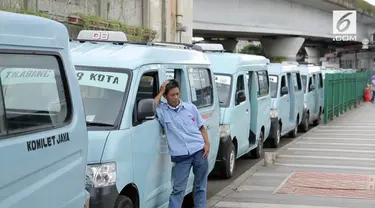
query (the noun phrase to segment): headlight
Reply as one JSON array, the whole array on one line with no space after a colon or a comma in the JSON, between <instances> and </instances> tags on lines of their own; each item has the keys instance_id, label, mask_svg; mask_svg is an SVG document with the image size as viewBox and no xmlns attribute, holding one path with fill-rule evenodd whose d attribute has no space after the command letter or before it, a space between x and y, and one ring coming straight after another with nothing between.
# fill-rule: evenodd
<instances>
[{"instance_id":1,"label":"headlight","mask_svg":"<svg viewBox=\"0 0 375 208\"><path fill-rule=\"evenodd\" d=\"M225 137L230 135L230 129L229 125L220 125L220 137Z\"/></svg>"},{"instance_id":2,"label":"headlight","mask_svg":"<svg viewBox=\"0 0 375 208\"><path fill-rule=\"evenodd\" d=\"M116 164L114 163L102 163L104 164L87 165L86 168L86 186L91 186L89 187L97 188L109 186L114 185L116 182Z\"/></svg>"},{"instance_id":3,"label":"headlight","mask_svg":"<svg viewBox=\"0 0 375 208\"><path fill-rule=\"evenodd\" d=\"M270 117L273 118L277 118L278 116L278 110L276 109L271 109L270 113Z\"/></svg>"},{"instance_id":4,"label":"headlight","mask_svg":"<svg viewBox=\"0 0 375 208\"><path fill-rule=\"evenodd\" d=\"M304 105L304 109L307 109L307 106L305 102Z\"/></svg>"}]
</instances>

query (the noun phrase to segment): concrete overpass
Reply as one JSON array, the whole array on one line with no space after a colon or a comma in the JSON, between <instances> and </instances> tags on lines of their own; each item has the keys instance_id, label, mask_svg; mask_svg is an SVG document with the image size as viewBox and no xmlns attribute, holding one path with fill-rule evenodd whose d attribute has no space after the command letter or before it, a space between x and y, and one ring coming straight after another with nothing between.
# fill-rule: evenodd
<instances>
[{"instance_id":1,"label":"concrete overpass","mask_svg":"<svg viewBox=\"0 0 375 208\"><path fill-rule=\"evenodd\" d=\"M339 43L333 43L332 11L337 10L354 9L353 5L343 4L338 0L315 0L311 1L303 0L215 0L195 0L193 8L193 33L194 37L212 38L227 38L220 42L229 50L233 50L237 43L236 38L260 41L267 55L272 56L283 56L291 59L295 59L296 54L303 44L306 46L315 46L323 43L330 44L341 44ZM370 35L375 32L375 18L357 11L357 41L361 41L365 38L370 39ZM308 55L318 56L318 50L311 48L306 48Z\"/></svg>"}]
</instances>

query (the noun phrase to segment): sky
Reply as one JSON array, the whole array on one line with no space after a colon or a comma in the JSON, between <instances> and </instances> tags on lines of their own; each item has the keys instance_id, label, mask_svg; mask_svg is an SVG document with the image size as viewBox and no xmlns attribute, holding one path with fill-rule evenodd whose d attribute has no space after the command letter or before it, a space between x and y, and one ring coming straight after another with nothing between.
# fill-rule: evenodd
<instances>
[{"instance_id":1,"label":"sky","mask_svg":"<svg viewBox=\"0 0 375 208\"><path fill-rule=\"evenodd\" d=\"M375 5L375 0L364 0L373 5Z\"/></svg>"}]
</instances>

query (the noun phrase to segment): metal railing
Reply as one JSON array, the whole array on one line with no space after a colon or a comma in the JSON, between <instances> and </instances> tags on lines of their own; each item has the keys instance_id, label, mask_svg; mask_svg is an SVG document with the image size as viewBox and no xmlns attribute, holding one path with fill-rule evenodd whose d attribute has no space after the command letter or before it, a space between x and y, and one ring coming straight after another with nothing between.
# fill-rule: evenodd
<instances>
[{"instance_id":1,"label":"metal railing","mask_svg":"<svg viewBox=\"0 0 375 208\"><path fill-rule=\"evenodd\" d=\"M344 113L348 111L353 107L357 107L357 106L363 98L364 93L365 89L370 82L371 76L375 72L360 72L356 73L344 73L326 74L324 82L324 124L326 124L330 121Z\"/></svg>"}]
</instances>

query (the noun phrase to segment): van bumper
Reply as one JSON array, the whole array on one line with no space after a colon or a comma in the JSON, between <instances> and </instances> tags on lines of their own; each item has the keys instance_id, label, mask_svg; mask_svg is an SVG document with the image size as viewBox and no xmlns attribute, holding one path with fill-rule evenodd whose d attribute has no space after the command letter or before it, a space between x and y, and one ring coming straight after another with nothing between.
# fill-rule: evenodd
<instances>
[{"instance_id":1,"label":"van bumper","mask_svg":"<svg viewBox=\"0 0 375 208\"><path fill-rule=\"evenodd\" d=\"M230 150L229 148L231 143L232 143L232 140L230 136L220 137L220 142L217 156L216 161L216 165L220 166L224 164L225 164L226 158L225 156L228 155L228 154Z\"/></svg>"},{"instance_id":2,"label":"van bumper","mask_svg":"<svg viewBox=\"0 0 375 208\"><path fill-rule=\"evenodd\" d=\"M114 207L117 197L119 193L118 193L116 185L113 185L111 186L99 188L86 188L86 189L90 194L90 208L103 208Z\"/></svg>"},{"instance_id":3,"label":"van bumper","mask_svg":"<svg viewBox=\"0 0 375 208\"><path fill-rule=\"evenodd\" d=\"M277 133L278 129L279 121L278 117L274 118L271 118L271 126L270 131L269 138L277 138Z\"/></svg>"}]
</instances>

